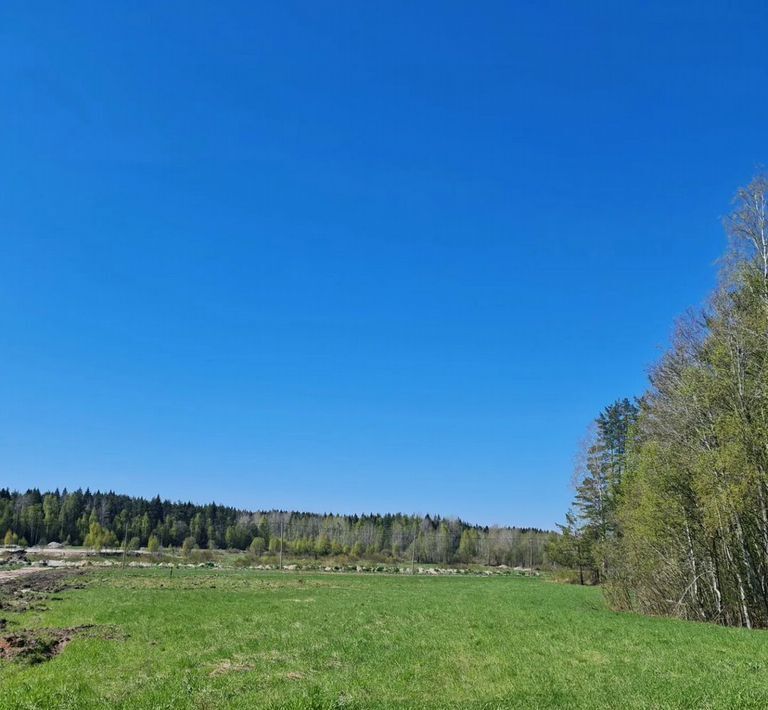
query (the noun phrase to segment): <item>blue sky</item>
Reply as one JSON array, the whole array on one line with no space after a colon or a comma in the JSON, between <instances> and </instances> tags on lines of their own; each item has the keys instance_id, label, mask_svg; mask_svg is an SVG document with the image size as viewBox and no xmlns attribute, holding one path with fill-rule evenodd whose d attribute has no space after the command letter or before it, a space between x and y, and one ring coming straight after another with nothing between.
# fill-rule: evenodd
<instances>
[{"instance_id":1,"label":"blue sky","mask_svg":"<svg viewBox=\"0 0 768 710\"><path fill-rule=\"evenodd\" d=\"M733 193L765 160L767 10L760 3L451 3L185 2L3 2L0 18L0 485L97 488L258 508L279 507L337 512L400 511L457 515L473 522L552 526L568 506L573 455L590 421L607 402L643 392L648 367L659 355L679 314L707 296L725 241L720 224Z\"/></svg>"}]
</instances>

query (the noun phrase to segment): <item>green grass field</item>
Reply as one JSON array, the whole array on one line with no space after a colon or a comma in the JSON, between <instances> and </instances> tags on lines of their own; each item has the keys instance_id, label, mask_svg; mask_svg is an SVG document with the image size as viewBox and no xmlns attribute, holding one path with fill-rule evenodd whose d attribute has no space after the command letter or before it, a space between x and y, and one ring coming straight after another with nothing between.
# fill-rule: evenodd
<instances>
[{"instance_id":1,"label":"green grass field","mask_svg":"<svg viewBox=\"0 0 768 710\"><path fill-rule=\"evenodd\" d=\"M277 573L207 570L154 570L92 573L83 589L66 589L45 602L48 608L19 614L0 612L9 621L4 633L25 628L97 625L97 632L78 636L53 660L33 665L16 661L0 661L0 708L220 708L224 707L325 708L689 707L694 708L768 708L768 634L610 612L604 607L599 589L560 585L539 579L515 577L427 577Z\"/></svg>"}]
</instances>

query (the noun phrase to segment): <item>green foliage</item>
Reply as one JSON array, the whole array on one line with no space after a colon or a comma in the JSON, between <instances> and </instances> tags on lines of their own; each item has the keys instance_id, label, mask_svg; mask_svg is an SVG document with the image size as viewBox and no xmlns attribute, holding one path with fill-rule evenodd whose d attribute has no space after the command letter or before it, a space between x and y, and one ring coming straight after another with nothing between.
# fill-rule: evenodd
<instances>
[{"instance_id":1,"label":"green foliage","mask_svg":"<svg viewBox=\"0 0 768 710\"><path fill-rule=\"evenodd\" d=\"M104 534L100 546L113 546L116 540L139 539L139 545L147 545L153 535L163 547L184 547L190 537L199 548L248 550L255 539L261 539L269 553L279 554L281 536L284 552L299 556L319 556L351 554L378 560L409 560L416 538L420 562L448 563L456 561L539 566L543 563L543 546L547 533L540 530L513 528L485 528L470 525L460 520L397 514L352 516L273 511L251 512L212 504L201 506L190 503L164 501L157 497L150 500L108 493L84 491L41 492L34 489L21 493L0 489L0 531L11 530L12 534L35 541L58 541L73 545L92 544L91 526L97 523ZM462 535L466 546L460 551Z\"/></svg>"},{"instance_id":2,"label":"green foliage","mask_svg":"<svg viewBox=\"0 0 768 710\"><path fill-rule=\"evenodd\" d=\"M265 541L262 537L255 537L250 544L249 549L254 555L259 555L263 554L266 548Z\"/></svg>"},{"instance_id":3,"label":"green foliage","mask_svg":"<svg viewBox=\"0 0 768 710\"><path fill-rule=\"evenodd\" d=\"M243 550L247 548L252 538L249 535L248 529L245 525L238 523L238 524L227 527L225 534L225 540L228 548L235 549L239 549Z\"/></svg>"},{"instance_id":4,"label":"green foliage","mask_svg":"<svg viewBox=\"0 0 768 710\"><path fill-rule=\"evenodd\" d=\"M331 550L331 544L330 540L327 535L321 534L315 543L314 548L314 552L318 555L326 555L330 554Z\"/></svg>"},{"instance_id":5,"label":"green foliage","mask_svg":"<svg viewBox=\"0 0 768 710\"><path fill-rule=\"evenodd\" d=\"M477 531L467 529L462 532L460 540L458 553L461 561L467 563L472 561L477 557L479 549L479 535Z\"/></svg>"},{"instance_id":6,"label":"green foliage","mask_svg":"<svg viewBox=\"0 0 768 710\"><path fill-rule=\"evenodd\" d=\"M546 551L549 560L555 564L578 572L578 580L580 584L585 584L585 571L595 571L596 567L593 554L595 545L592 536L586 537L585 530L589 532L588 526L581 524L572 510L566 514L566 521L564 525L557 525L560 531L559 535L552 535L547 542ZM593 579L597 577L593 574Z\"/></svg>"},{"instance_id":7,"label":"green foliage","mask_svg":"<svg viewBox=\"0 0 768 710\"><path fill-rule=\"evenodd\" d=\"M84 545L98 551L104 548L113 547L117 546L117 539L112 531L104 529L99 523L94 521L90 523L89 531L85 538Z\"/></svg>"},{"instance_id":8,"label":"green foliage","mask_svg":"<svg viewBox=\"0 0 768 710\"><path fill-rule=\"evenodd\" d=\"M196 544L196 540L193 536L189 536L184 539L182 546L182 553L185 557L189 557L190 553L194 548Z\"/></svg>"},{"instance_id":9,"label":"green foliage","mask_svg":"<svg viewBox=\"0 0 768 710\"><path fill-rule=\"evenodd\" d=\"M617 513L620 501L627 461L627 454L631 433L637 421L638 407L625 398L607 406L598 417L584 447L576 472L576 494L574 500L574 510L568 511L565 525L559 525L560 534L549 539L547 549L548 558L556 564L578 570L579 580L584 583L586 574L595 584L606 578L615 563L621 531Z\"/></svg>"},{"instance_id":10,"label":"green foliage","mask_svg":"<svg viewBox=\"0 0 768 710\"><path fill-rule=\"evenodd\" d=\"M650 390L642 397L639 417L627 409L610 408L597 420L598 434L589 446L576 494L577 522L564 526L561 537L549 545L551 559L573 562L575 541L582 540L589 546L595 577L607 580L606 593L613 607L748 627L768 627L768 363L768 181L761 177L739 192L735 209L727 222L732 243L718 287L704 312L680 323L669 351L652 371Z\"/></svg>"},{"instance_id":11,"label":"green foliage","mask_svg":"<svg viewBox=\"0 0 768 710\"><path fill-rule=\"evenodd\" d=\"M621 546L621 563L608 590L616 606L734 625L768 627L768 434L768 242L766 238L766 199L768 183L760 177L739 194L735 211L727 221L733 244L720 285L700 319L681 323L671 349L652 372L650 391L645 395L636 437L630 449L630 466L619 516L625 532Z\"/></svg>"}]
</instances>

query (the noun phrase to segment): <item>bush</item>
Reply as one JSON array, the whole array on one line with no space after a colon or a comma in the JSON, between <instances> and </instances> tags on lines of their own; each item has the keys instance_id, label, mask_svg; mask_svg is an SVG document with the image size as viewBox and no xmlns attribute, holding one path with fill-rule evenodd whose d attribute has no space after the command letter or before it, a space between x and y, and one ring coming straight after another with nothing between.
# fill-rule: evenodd
<instances>
[{"instance_id":1,"label":"bush","mask_svg":"<svg viewBox=\"0 0 768 710\"><path fill-rule=\"evenodd\" d=\"M252 541L249 547L250 552L254 555L259 556L264 553L266 548L266 544L264 539L260 537L255 537Z\"/></svg>"},{"instance_id":2,"label":"bush","mask_svg":"<svg viewBox=\"0 0 768 710\"><path fill-rule=\"evenodd\" d=\"M190 554L196 543L195 538L191 536L189 536L184 539L182 546L182 553L185 557L189 557Z\"/></svg>"}]
</instances>

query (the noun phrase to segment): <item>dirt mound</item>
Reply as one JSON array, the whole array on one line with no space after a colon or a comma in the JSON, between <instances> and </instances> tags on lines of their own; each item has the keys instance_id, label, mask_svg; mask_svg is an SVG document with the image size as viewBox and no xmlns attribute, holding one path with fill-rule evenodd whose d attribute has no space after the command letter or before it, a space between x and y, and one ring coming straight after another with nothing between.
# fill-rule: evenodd
<instances>
[{"instance_id":1,"label":"dirt mound","mask_svg":"<svg viewBox=\"0 0 768 710\"><path fill-rule=\"evenodd\" d=\"M13 564L28 564L29 560L26 555L26 549L18 549L16 550L5 551L0 558L0 565Z\"/></svg>"},{"instance_id":2,"label":"dirt mound","mask_svg":"<svg viewBox=\"0 0 768 710\"><path fill-rule=\"evenodd\" d=\"M46 629L31 631L21 631L0 637L0 659L21 661L33 664L43 662L52 658L59 654L76 635L93 627L87 626L65 629Z\"/></svg>"},{"instance_id":3,"label":"dirt mound","mask_svg":"<svg viewBox=\"0 0 768 710\"><path fill-rule=\"evenodd\" d=\"M109 625L99 626L88 624L75 627L65 628L24 629L11 633L0 635L0 660L23 662L35 664L50 660L63 651L66 646L77 637L122 641L130 637L117 627Z\"/></svg>"}]
</instances>

